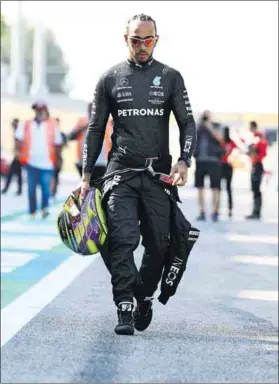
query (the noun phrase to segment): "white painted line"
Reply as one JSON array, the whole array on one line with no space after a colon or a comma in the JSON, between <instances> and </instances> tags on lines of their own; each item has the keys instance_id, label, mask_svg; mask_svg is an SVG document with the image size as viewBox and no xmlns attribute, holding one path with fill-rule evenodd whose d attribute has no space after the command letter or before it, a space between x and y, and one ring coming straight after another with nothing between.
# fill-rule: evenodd
<instances>
[{"instance_id":1,"label":"white painted line","mask_svg":"<svg viewBox=\"0 0 279 384\"><path fill-rule=\"evenodd\" d=\"M25 215L21 216L14 220L12 221L15 222L21 222L25 224L26 222L31 224L42 225L48 224L51 222L55 223L57 215L58 215L58 210L57 213L50 213L50 214L46 219L42 219L42 217L38 215L37 217L30 217L29 215Z\"/></svg>"},{"instance_id":2,"label":"white painted line","mask_svg":"<svg viewBox=\"0 0 279 384\"><path fill-rule=\"evenodd\" d=\"M226 234L226 239L231 241L238 242L243 242L257 244L257 243L272 244L278 244L278 236L266 236L260 235L256 236L250 235L230 234L228 234L227 236Z\"/></svg>"},{"instance_id":3,"label":"white painted line","mask_svg":"<svg viewBox=\"0 0 279 384\"><path fill-rule=\"evenodd\" d=\"M226 212L221 212L220 217L225 219L226 221L234 223L237 222L246 222L247 224L247 220L244 215L234 214L232 218L228 218L228 216ZM262 218L260 223L263 224L267 223L268 224L278 224L278 218ZM258 224L258 222L248 222L251 224Z\"/></svg>"},{"instance_id":4,"label":"white painted line","mask_svg":"<svg viewBox=\"0 0 279 384\"><path fill-rule=\"evenodd\" d=\"M232 259L236 262L251 264L264 265L274 266L278 266L278 257L276 256L242 256L240 255L235 257Z\"/></svg>"},{"instance_id":5,"label":"white painted line","mask_svg":"<svg viewBox=\"0 0 279 384\"><path fill-rule=\"evenodd\" d=\"M264 223L277 224L278 224L278 218L268 218L264 220Z\"/></svg>"},{"instance_id":6,"label":"white painted line","mask_svg":"<svg viewBox=\"0 0 279 384\"><path fill-rule=\"evenodd\" d=\"M1 273L5 273L14 271L15 269L24 265L39 256L39 254L35 253L31 253L11 252L1 252Z\"/></svg>"},{"instance_id":7,"label":"white painted line","mask_svg":"<svg viewBox=\"0 0 279 384\"><path fill-rule=\"evenodd\" d=\"M6 307L1 310L1 348L5 344L31 320L72 282L79 275L91 264L97 259L98 255L92 256L85 258L77 255L73 255L69 258L57 268Z\"/></svg>"},{"instance_id":8,"label":"white painted line","mask_svg":"<svg viewBox=\"0 0 279 384\"><path fill-rule=\"evenodd\" d=\"M246 290L242 290L244 291L240 291L237 295L237 297L247 299L255 300L272 301L277 301L278 303L278 291L262 291Z\"/></svg>"},{"instance_id":9,"label":"white painted line","mask_svg":"<svg viewBox=\"0 0 279 384\"><path fill-rule=\"evenodd\" d=\"M57 245L61 243L61 239L57 236L53 236L33 237L26 235L22 235L12 236L5 234L7 235L2 236L1 243L1 248L7 248L19 250L23 249L29 251L40 251L48 250Z\"/></svg>"},{"instance_id":10,"label":"white painted line","mask_svg":"<svg viewBox=\"0 0 279 384\"><path fill-rule=\"evenodd\" d=\"M17 221L15 222L9 222L3 223L1 224L1 228L2 236L4 235L5 237L5 232L21 233L38 234L58 234L58 232L55 223L46 225L46 224L42 225L38 225L38 223L22 223Z\"/></svg>"},{"instance_id":11,"label":"white painted line","mask_svg":"<svg viewBox=\"0 0 279 384\"><path fill-rule=\"evenodd\" d=\"M32 217L28 214L25 214L20 216L13 221L16 222L23 222L25 223L26 221L32 224L48 224L50 221L55 222L56 222L58 214L61 209L63 204L60 205L62 206L58 206L50 207L49 212L49 216L45 219L43 219L40 212L38 212L36 216Z\"/></svg>"}]
</instances>

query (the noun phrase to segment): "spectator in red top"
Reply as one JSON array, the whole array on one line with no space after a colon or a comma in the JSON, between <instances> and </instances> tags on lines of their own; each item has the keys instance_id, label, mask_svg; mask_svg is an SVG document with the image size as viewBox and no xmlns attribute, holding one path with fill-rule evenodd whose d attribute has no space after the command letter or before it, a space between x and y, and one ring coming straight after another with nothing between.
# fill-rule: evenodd
<instances>
[{"instance_id":1,"label":"spectator in red top","mask_svg":"<svg viewBox=\"0 0 279 384\"><path fill-rule=\"evenodd\" d=\"M230 162L230 156L232 152L237 146L235 142L230 138L230 132L229 127L225 127L224 130L224 142L223 147L224 145L225 152L224 156L222 158L222 180L224 179L226 182L226 188L228 196L228 205L229 217L232 217L233 201L232 194L231 181L232 183L233 169L232 165Z\"/></svg>"},{"instance_id":2,"label":"spectator in red top","mask_svg":"<svg viewBox=\"0 0 279 384\"><path fill-rule=\"evenodd\" d=\"M251 186L253 194L254 206L252 214L246 217L248 219L260 219L261 215L262 199L262 194L260 188L264 171L262 161L266 157L267 151L268 142L264 136L259 130L257 123L254 121L250 121L250 131L254 134L253 143L249 147L248 155L250 156L252 164L251 181Z\"/></svg>"}]
</instances>

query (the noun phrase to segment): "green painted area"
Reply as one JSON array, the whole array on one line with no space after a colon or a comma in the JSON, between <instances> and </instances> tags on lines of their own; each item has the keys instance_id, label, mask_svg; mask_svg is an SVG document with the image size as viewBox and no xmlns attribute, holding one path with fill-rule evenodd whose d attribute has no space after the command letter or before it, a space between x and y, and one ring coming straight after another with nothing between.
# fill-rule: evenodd
<instances>
[{"instance_id":1,"label":"green painted area","mask_svg":"<svg viewBox=\"0 0 279 384\"><path fill-rule=\"evenodd\" d=\"M68 250L62 242L61 243L42 253L38 259L33 261L31 265L26 264L26 266L21 267L15 272L2 274L1 281L1 309L2 309L18 297L25 293L26 291L50 273L60 264L70 256L70 250Z\"/></svg>"},{"instance_id":2,"label":"green painted area","mask_svg":"<svg viewBox=\"0 0 279 384\"><path fill-rule=\"evenodd\" d=\"M6 222L11 221L18 218L23 215L26 214L26 211L18 211L16 212L8 215L2 216L1 217L1 222Z\"/></svg>"},{"instance_id":3,"label":"green painted area","mask_svg":"<svg viewBox=\"0 0 279 384\"><path fill-rule=\"evenodd\" d=\"M58 244L52 248L51 249L51 250L47 252L51 252L53 254L58 254L65 253L65 252L69 255L71 251L71 250L66 247L62 242L61 240L61 244Z\"/></svg>"},{"instance_id":4,"label":"green painted area","mask_svg":"<svg viewBox=\"0 0 279 384\"><path fill-rule=\"evenodd\" d=\"M13 279L5 278L4 280L2 277L1 282L1 309L2 309L9 304L20 295L27 291L30 287L36 283L36 280L32 279L33 280L25 280L21 281Z\"/></svg>"},{"instance_id":5,"label":"green painted area","mask_svg":"<svg viewBox=\"0 0 279 384\"><path fill-rule=\"evenodd\" d=\"M33 250L32 252L41 254L38 258L23 266L18 268L14 271L9 273L1 273L1 310L18 297L25 293L29 289L50 273L72 254L70 252L62 242L46 251L39 251ZM12 221L26 214L26 211L17 211L15 213L1 217L1 222L5 222ZM49 219L40 223L39 225L46 226L56 226L56 218L50 217ZM59 199L53 207L61 203L65 199ZM27 237L31 235L26 233Z\"/></svg>"}]
</instances>

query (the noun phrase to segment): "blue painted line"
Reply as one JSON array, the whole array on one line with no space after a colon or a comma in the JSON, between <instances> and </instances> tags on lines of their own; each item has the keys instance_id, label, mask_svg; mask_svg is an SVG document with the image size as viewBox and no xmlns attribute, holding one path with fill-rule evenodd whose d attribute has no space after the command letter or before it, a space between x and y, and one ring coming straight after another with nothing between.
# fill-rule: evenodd
<instances>
[{"instance_id":1,"label":"blue painted line","mask_svg":"<svg viewBox=\"0 0 279 384\"><path fill-rule=\"evenodd\" d=\"M1 252L5 252L21 254L28 254L33 253L38 255L37 257L25 264L17 267L11 272L5 273L1 273L1 279L6 280L22 281L33 280L37 282L54 270L64 261L71 256L70 250L64 246L62 242L58 244L54 245L48 250L24 249L24 243L21 249L16 249L11 247L1 248ZM14 238L16 243L17 236L22 236L26 237L26 243L28 243L28 238L32 237L35 238L41 238L44 242L44 233L43 235L44 228L56 228L56 219L52 216L45 220L41 220L27 221L21 220L21 216L26 215L27 214L26 210L21 210L5 216L1 217L1 222L11 222L17 219L20 225L29 224L41 226L42 233L30 232L23 227L20 231L14 232L12 229L2 230L2 236L6 236L6 238ZM65 201L65 197L64 197L57 200L54 205L50 207L52 209ZM51 233L46 233L45 236L53 238L58 237L58 233L54 231Z\"/></svg>"},{"instance_id":2,"label":"blue painted line","mask_svg":"<svg viewBox=\"0 0 279 384\"><path fill-rule=\"evenodd\" d=\"M54 212L45 220L41 219L30 220L30 221L23 220L22 215L26 216L27 211L18 211L15 213L1 217L1 223L11 223L7 229L2 229L1 234L10 243L11 247L1 247L1 252L15 253L19 255L22 254L23 258L25 254L30 254L34 253L38 256L21 266L16 266L11 272L1 273L1 286L3 290L3 301L6 305L28 289L35 285L58 267L72 255L71 251L63 244L59 237L56 227L56 219L58 211L56 213L56 206L65 201L65 197L50 207ZM55 245L49 245L50 248L46 250L34 249L24 249L30 238L36 239L37 241L44 242L46 237L51 242L55 239L59 240ZM22 243L20 249L14 249L13 244L17 244L17 237L26 239ZM33 226L34 225L40 227L40 233L30 230L27 225ZM13 231L13 225L16 229L17 221L20 227L18 232ZM51 233L46 232L50 229Z\"/></svg>"},{"instance_id":3,"label":"blue painted line","mask_svg":"<svg viewBox=\"0 0 279 384\"><path fill-rule=\"evenodd\" d=\"M34 252L40 255L22 266L17 267L13 272L5 273L1 273L1 279L18 280L26 280L35 279L38 281L45 276L51 272L56 268L64 261L71 256L70 252L65 246L65 249L57 250L39 251L41 252L31 251L20 251L20 253L29 253ZM9 252L13 252L10 249Z\"/></svg>"},{"instance_id":4,"label":"blue painted line","mask_svg":"<svg viewBox=\"0 0 279 384\"><path fill-rule=\"evenodd\" d=\"M64 261L69 257L69 253L66 253L58 255L56 254L53 258L49 258L49 255L41 256L31 261L23 266L17 268L11 273L2 274L1 279L5 280L5 277L10 280L18 280L22 281L29 280L34 280L39 281L54 270Z\"/></svg>"}]
</instances>

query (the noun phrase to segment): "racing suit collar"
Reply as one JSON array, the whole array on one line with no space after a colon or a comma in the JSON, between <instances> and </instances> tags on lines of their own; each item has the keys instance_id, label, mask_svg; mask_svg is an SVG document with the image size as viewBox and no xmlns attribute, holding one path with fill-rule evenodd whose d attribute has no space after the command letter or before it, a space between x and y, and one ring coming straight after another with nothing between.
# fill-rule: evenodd
<instances>
[{"instance_id":1,"label":"racing suit collar","mask_svg":"<svg viewBox=\"0 0 279 384\"><path fill-rule=\"evenodd\" d=\"M142 64L137 63L136 61L130 58L127 59L127 62L129 66L136 68L144 69L150 67L150 66L153 62L154 60L152 56L151 56L147 62Z\"/></svg>"}]
</instances>

